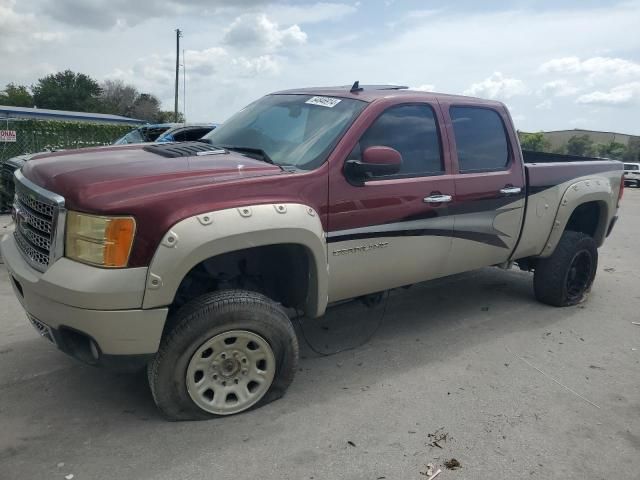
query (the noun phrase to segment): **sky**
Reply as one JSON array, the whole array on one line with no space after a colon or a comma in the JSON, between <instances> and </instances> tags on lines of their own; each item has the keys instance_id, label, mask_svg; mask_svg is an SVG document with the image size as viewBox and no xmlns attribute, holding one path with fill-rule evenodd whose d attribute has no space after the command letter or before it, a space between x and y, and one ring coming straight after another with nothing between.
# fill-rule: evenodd
<instances>
[{"instance_id":1,"label":"sky","mask_svg":"<svg viewBox=\"0 0 640 480\"><path fill-rule=\"evenodd\" d=\"M99 80L120 79L160 98L165 109L172 110L175 72L175 28L184 31L181 48L185 50L186 98L179 101L188 121L222 121L253 100L272 91L305 86L346 85L358 80L363 84L398 84L431 91L462 94L501 100L509 106L518 130L531 131L579 128L640 134L640 0L610 1L574 0L505 1L491 0L363 0L357 1L233 0L0 0L0 85L12 82L30 85L43 75L65 69L86 73Z\"/></svg>"}]
</instances>

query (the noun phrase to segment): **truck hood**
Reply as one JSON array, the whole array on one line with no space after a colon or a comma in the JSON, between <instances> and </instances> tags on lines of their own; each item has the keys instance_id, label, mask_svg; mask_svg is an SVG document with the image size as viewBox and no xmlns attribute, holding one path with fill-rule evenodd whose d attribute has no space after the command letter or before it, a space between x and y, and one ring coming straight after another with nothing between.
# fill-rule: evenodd
<instances>
[{"instance_id":1,"label":"truck hood","mask_svg":"<svg viewBox=\"0 0 640 480\"><path fill-rule=\"evenodd\" d=\"M67 208L89 211L113 211L121 207L126 211L128 205L143 202L148 198L207 187L217 183L240 181L257 177L285 174L279 167L232 152L210 155L169 158L144 150L144 144L91 148L46 154L26 163L22 170L25 177L46 189L65 197Z\"/></svg>"}]
</instances>

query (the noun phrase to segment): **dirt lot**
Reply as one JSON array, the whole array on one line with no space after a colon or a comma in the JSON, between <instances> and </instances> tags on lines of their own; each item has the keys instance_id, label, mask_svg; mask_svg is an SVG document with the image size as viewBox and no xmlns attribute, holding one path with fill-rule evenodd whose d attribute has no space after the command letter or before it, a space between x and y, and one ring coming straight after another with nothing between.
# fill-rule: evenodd
<instances>
[{"instance_id":1,"label":"dirt lot","mask_svg":"<svg viewBox=\"0 0 640 480\"><path fill-rule=\"evenodd\" d=\"M36 336L11 291L4 268L0 265L0 479L60 478L89 479L338 479L425 479L425 464L431 462L444 471L437 479L639 479L640 465L640 327L631 323L640 319L640 189L627 188L619 223L601 252L599 271L590 299L583 305L559 310L536 303L532 294L532 276L523 272L486 269L392 293L386 306L369 311L348 306L330 315L322 324L304 322L303 357L295 382L285 398L259 410L229 418L197 423L167 423L157 415L143 375L117 374L81 365ZM447 470L443 463L457 458L461 468ZM319 354L359 345L353 349L327 356Z\"/></svg>"}]
</instances>

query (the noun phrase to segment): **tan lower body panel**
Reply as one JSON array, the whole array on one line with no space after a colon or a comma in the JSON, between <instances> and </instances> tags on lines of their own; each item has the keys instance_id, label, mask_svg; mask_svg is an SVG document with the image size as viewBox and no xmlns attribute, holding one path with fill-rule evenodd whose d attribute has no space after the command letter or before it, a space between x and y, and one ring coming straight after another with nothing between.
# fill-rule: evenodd
<instances>
[{"instance_id":1,"label":"tan lower body panel","mask_svg":"<svg viewBox=\"0 0 640 480\"><path fill-rule=\"evenodd\" d=\"M82 306L74 306L61 302L67 296L48 295L55 285L44 289L43 284L47 282L44 278L53 268L43 275L30 268L15 247L14 239L10 236L2 240L2 252L13 286L17 298L30 316L52 328L68 327L86 334L94 339L103 353L111 355L128 355L151 354L157 351L168 311L164 308L143 310L139 308L104 310L99 307L91 308L82 308L94 298L96 306L101 306L106 298L104 292L91 293L97 282L85 277L84 290L78 290L77 298L82 300ZM69 278L66 271L61 285L82 287L82 279ZM113 272L95 269L95 276L108 275ZM132 278L138 280L139 272L131 272ZM129 288L125 285L113 285L112 288ZM134 294L132 301L139 301ZM118 277L124 278L121 272Z\"/></svg>"},{"instance_id":2,"label":"tan lower body panel","mask_svg":"<svg viewBox=\"0 0 640 480\"><path fill-rule=\"evenodd\" d=\"M452 238L445 236L400 236L396 237L381 237L329 243L329 303L366 294L385 290L439 277L445 275L445 268Z\"/></svg>"}]
</instances>

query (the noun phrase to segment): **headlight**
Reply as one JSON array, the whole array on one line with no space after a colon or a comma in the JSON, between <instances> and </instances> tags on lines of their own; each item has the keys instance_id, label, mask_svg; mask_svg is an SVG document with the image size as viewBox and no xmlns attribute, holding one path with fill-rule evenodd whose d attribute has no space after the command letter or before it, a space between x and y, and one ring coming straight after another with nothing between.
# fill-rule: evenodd
<instances>
[{"instance_id":1,"label":"headlight","mask_svg":"<svg viewBox=\"0 0 640 480\"><path fill-rule=\"evenodd\" d=\"M98 216L69 211L66 218L65 251L65 256L76 261L103 267L114 268L126 267L128 261L135 234L136 225L134 217L118 217Z\"/></svg>"}]
</instances>

